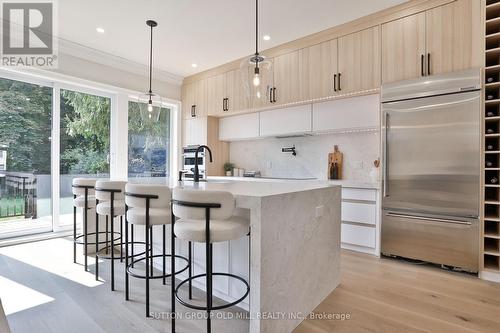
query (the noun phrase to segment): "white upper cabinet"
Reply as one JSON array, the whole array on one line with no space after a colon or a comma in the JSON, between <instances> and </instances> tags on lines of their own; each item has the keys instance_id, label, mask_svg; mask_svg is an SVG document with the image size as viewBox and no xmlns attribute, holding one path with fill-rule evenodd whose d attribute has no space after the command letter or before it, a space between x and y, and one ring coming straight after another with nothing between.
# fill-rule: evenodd
<instances>
[{"instance_id":1,"label":"white upper cabinet","mask_svg":"<svg viewBox=\"0 0 500 333\"><path fill-rule=\"evenodd\" d=\"M312 106L310 105L305 105L274 110L262 112L260 114L260 135L261 137L299 134L311 132L312 126Z\"/></svg>"},{"instance_id":2,"label":"white upper cabinet","mask_svg":"<svg viewBox=\"0 0 500 333\"><path fill-rule=\"evenodd\" d=\"M238 140L258 138L259 136L259 113L251 113L242 115L220 118L219 123L219 139L222 141L234 141Z\"/></svg>"},{"instance_id":3,"label":"white upper cabinet","mask_svg":"<svg viewBox=\"0 0 500 333\"><path fill-rule=\"evenodd\" d=\"M353 129L378 128L380 123L380 99L378 94L370 95L318 103L313 105L312 126L313 132L330 132Z\"/></svg>"}]
</instances>

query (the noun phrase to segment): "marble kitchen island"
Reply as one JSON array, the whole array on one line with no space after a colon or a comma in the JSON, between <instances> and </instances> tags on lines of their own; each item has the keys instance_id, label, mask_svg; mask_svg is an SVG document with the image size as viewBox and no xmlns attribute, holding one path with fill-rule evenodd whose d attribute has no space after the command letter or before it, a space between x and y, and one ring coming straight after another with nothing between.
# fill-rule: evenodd
<instances>
[{"instance_id":1,"label":"marble kitchen island","mask_svg":"<svg viewBox=\"0 0 500 333\"><path fill-rule=\"evenodd\" d=\"M238 214L249 215L251 223L250 252L250 292L249 309L250 316L249 333L289 333L339 285L340 277L341 187L323 182L252 182L211 179L197 184L187 181L178 183L177 186L192 189L229 191L235 196ZM244 259L239 253L229 253L228 257ZM248 266L248 248L244 253ZM214 264L218 260L214 252ZM199 266L203 264L194 263Z\"/></svg>"}]
</instances>

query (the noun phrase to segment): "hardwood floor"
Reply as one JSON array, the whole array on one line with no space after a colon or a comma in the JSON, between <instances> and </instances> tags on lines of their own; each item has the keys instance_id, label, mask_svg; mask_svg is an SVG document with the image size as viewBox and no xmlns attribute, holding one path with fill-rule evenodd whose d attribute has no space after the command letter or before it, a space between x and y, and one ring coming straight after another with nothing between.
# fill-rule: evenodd
<instances>
[{"instance_id":1,"label":"hardwood floor","mask_svg":"<svg viewBox=\"0 0 500 333\"><path fill-rule=\"evenodd\" d=\"M343 314L349 317L344 320L306 320L293 333L370 332L455 332L500 332L500 285L482 281L471 275L440 270L434 267L418 265L390 259L378 259L371 256L347 252L342 253L342 284L314 311L318 314ZM93 273L84 273L81 265L72 263L72 242L67 239L54 239L40 242L0 248L0 295L13 333L132 332L170 332L170 324L167 318L145 319L144 314L144 282L136 279L131 279L131 302L125 302L123 290L123 264L116 263L116 292L111 292L109 286L109 261L100 265L101 281L95 281ZM157 280L151 283L151 311L166 313L169 309L169 288ZM215 333L248 333L248 321L232 319L223 321L215 320L213 328ZM204 320L180 319L178 323L178 333L205 332ZM181 313L187 313L187 309L178 306ZM201 292L194 295L201 300L203 296ZM233 314L239 310L233 309Z\"/></svg>"},{"instance_id":2,"label":"hardwood floor","mask_svg":"<svg viewBox=\"0 0 500 333\"><path fill-rule=\"evenodd\" d=\"M500 285L480 280L474 276L462 273L450 272L426 265L424 266L391 259L378 259L364 255L344 251L342 258L342 283L314 312L319 313L342 313L351 315L349 320L306 320L293 333L368 332L500 332Z\"/></svg>"}]
</instances>

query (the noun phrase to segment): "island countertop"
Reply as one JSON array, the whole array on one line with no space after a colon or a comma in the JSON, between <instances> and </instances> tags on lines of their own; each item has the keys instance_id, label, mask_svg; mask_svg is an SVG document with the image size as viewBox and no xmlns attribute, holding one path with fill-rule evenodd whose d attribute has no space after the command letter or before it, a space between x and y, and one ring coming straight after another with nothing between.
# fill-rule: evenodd
<instances>
[{"instance_id":1,"label":"island countertop","mask_svg":"<svg viewBox=\"0 0 500 333\"><path fill-rule=\"evenodd\" d=\"M221 177L198 183L191 181L176 182L170 186L203 191L208 190L227 191L233 194L236 200L235 214L250 218L250 233L248 238L230 242L218 256L223 257L229 273L238 266L235 272L250 280L250 297L244 308L249 310L250 320L245 328L231 333L287 333L292 331L300 324L302 316L308 316L340 283L341 186L323 181L248 181L228 179ZM236 287L222 284L219 289L216 285L217 297L230 301L238 298L241 294ZM283 314L279 319L267 320L266 317L273 313ZM195 260L195 266L204 269L204 260ZM204 285L195 285L203 290Z\"/></svg>"}]
</instances>

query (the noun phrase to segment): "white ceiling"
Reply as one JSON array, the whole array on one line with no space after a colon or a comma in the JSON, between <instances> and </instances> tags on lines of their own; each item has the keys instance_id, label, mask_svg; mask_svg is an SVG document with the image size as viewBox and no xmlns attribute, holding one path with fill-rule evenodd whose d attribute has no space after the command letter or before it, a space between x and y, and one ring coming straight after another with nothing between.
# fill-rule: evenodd
<instances>
[{"instance_id":1,"label":"white ceiling","mask_svg":"<svg viewBox=\"0 0 500 333\"><path fill-rule=\"evenodd\" d=\"M155 19L160 24L155 31L155 68L177 75L185 76L217 66L248 55L254 52L255 18L255 0L64 0L59 2L59 36L64 39L136 62L143 64L148 64L149 32L144 22L148 19ZM260 38L261 48L266 49L352 20L403 2L408 0L260 0L260 27L261 37L266 34L271 35L271 40L266 42ZM105 28L105 34L100 34L95 31L97 27ZM198 64L198 69L191 68L192 63Z\"/></svg>"}]
</instances>

